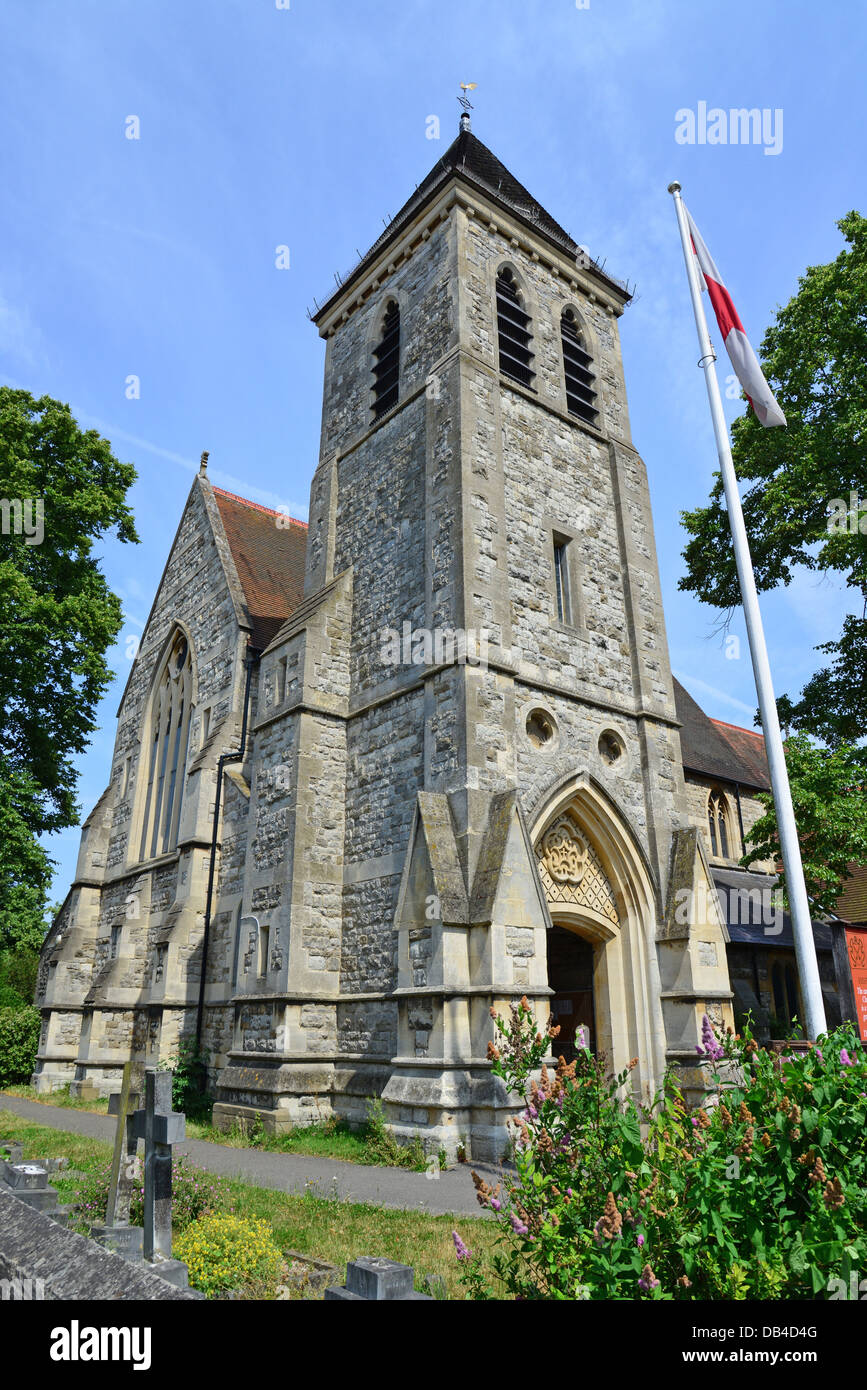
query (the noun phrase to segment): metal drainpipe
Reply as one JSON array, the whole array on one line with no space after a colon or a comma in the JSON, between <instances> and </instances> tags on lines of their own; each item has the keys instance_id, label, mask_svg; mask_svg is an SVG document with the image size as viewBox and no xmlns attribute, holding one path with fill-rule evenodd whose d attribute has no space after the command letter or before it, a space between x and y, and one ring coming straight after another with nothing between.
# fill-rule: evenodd
<instances>
[{"instance_id":1,"label":"metal drainpipe","mask_svg":"<svg viewBox=\"0 0 867 1390\"><path fill-rule=\"evenodd\" d=\"M224 766L229 763L243 761L245 754L250 696L253 668L259 664L259 653L248 647L240 749L234 752L221 755L218 762L215 804L213 820L205 914L201 970L196 1027L196 1052L200 1049L202 1028L213 893L221 806L221 798Z\"/></svg>"}]
</instances>

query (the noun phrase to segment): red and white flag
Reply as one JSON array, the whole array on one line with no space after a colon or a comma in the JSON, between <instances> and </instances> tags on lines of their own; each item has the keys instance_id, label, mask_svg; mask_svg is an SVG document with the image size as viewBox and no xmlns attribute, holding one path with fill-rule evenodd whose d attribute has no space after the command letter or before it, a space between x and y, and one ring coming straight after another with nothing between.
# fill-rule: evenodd
<instances>
[{"instance_id":1,"label":"red and white flag","mask_svg":"<svg viewBox=\"0 0 867 1390\"><path fill-rule=\"evenodd\" d=\"M722 277L687 209L686 213L693 247L698 265L700 278L708 292L725 346L736 375L761 424L766 427L786 426L786 418L772 394Z\"/></svg>"}]
</instances>

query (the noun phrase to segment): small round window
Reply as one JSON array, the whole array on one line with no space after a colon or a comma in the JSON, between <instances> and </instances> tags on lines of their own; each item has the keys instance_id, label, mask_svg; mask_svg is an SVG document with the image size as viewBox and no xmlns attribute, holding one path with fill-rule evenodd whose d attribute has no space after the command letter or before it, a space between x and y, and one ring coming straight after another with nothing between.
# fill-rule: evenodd
<instances>
[{"instance_id":1,"label":"small round window","mask_svg":"<svg viewBox=\"0 0 867 1390\"><path fill-rule=\"evenodd\" d=\"M614 731L606 730L600 736L598 743L598 751L603 762L608 766L613 766L621 761L624 755L624 746L622 740Z\"/></svg>"},{"instance_id":2,"label":"small round window","mask_svg":"<svg viewBox=\"0 0 867 1390\"><path fill-rule=\"evenodd\" d=\"M554 718L545 710L537 708L530 711L526 720L526 730L528 738L535 748L541 748L552 745L556 737L557 727Z\"/></svg>"}]
</instances>

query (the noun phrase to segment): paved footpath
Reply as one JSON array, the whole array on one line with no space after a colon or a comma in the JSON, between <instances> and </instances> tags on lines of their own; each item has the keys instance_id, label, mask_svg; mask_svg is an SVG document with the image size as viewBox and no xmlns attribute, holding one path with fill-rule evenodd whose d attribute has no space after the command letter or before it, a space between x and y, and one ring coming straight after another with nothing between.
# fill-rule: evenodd
<instances>
[{"instance_id":1,"label":"paved footpath","mask_svg":"<svg viewBox=\"0 0 867 1390\"><path fill-rule=\"evenodd\" d=\"M425 1174L394 1168L362 1165L323 1157L234 1148L211 1142L191 1139L173 1147L173 1153L187 1155L199 1168L230 1178L241 1178L255 1185L300 1194L310 1187L316 1195L395 1208L470 1216L481 1216L471 1177L471 1166L484 1173L488 1181L497 1181L497 1170L486 1164L458 1165L431 1178ZM30 1101L19 1097L0 1095L0 1107L32 1122L109 1142L114 1140L116 1122L113 1117Z\"/></svg>"}]
</instances>

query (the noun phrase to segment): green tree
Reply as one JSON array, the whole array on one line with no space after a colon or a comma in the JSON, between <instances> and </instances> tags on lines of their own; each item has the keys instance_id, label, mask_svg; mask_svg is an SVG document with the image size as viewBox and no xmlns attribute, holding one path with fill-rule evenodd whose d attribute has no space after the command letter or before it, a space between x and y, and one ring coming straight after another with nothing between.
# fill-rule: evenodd
<instances>
[{"instance_id":1,"label":"green tree","mask_svg":"<svg viewBox=\"0 0 867 1390\"><path fill-rule=\"evenodd\" d=\"M44 912L51 879L52 863L21 810L38 799L38 789L27 773L9 768L0 759L0 953L39 951L45 930Z\"/></svg>"},{"instance_id":2,"label":"green tree","mask_svg":"<svg viewBox=\"0 0 867 1390\"><path fill-rule=\"evenodd\" d=\"M0 826L0 945L32 944L35 925L43 917L50 861L32 837L77 823L75 756L84 751L95 726L95 710L112 677L105 657L122 626L122 606L102 574L95 546L112 531L123 541L138 541L126 495L136 476L134 468L115 459L109 443L95 431L80 429L68 406L46 396L36 399L25 391L0 386L0 608Z\"/></svg>"},{"instance_id":3,"label":"green tree","mask_svg":"<svg viewBox=\"0 0 867 1390\"><path fill-rule=\"evenodd\" d=\"M830 749L817 747L804 733L788 738L785 751L807 891L815 908L833 911L849 873L850 863L867 863L867 804L863 751L846 744ZM766 813L753 824L747 839L750 847L743 860L745 864L770 859L780 863L780 848L775 808L771 794L759 794ZM781 882L785 892L785 875L781 873Z\"/></svg>"},{"instance_id":4,"label":"green tree","mask_svg":"<svg viewBox=\"0 0 867 1390\"><path fill-rule=\"evenodd\" d=\"M739 479L745 486L743 509L759 591L790 584L796 566L840 573L867 605L867 241L867 219L853 210L837 223L848 246L831 264L809 267L791 301L779 311L760 348L766 374L787 418L786 429L764 429L750 410L733 425L733 455ZM831 746L859 741L867 724L867 617L848 616L838 637L817 649L834 660L816 672L795 702L785 696L779 703L782 724L813 734ZM679 586L719 609L730 610L741 603L721 479L717 473L708 505L682 515L690 539L684 552L688 569ZM866 510L850 510L854 494Z\"/></svg>"}]
</instances>

